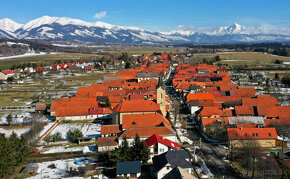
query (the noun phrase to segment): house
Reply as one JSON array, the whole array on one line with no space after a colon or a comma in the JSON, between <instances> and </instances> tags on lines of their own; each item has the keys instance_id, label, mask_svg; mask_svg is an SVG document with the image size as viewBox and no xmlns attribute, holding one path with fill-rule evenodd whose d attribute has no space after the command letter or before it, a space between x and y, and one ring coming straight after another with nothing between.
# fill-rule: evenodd
<instances>
[{"instance_id":1,"label":"house","mask_svg":"<svg viewBox=\"0 0 290 179\"><path fill-rule=\"evenodd\" d=\"M189 93L186 98L187 98L187 101L190 107L190 110L192 115L194 114L204 106L213 106L213 102L215 98L213 94L209 93Z\"/></svg>"},{"instance_id":2,"label":"house","mask_svg":"<svg viewBox=\"0 0 290 179\"><path fill-rule=\"evenodd\" d=\"M85 71L90 71L94 70L94 66L93 65L89 65L84 67Z\"/></svg>"},{"instance_id":3,"label":"house","mask_svg":"<svg viewBox=\"0 0 290 179\"><path fill-rule=\"evenodd\" d=\"M173 169L162 178L163 179L197 179L197 177L196 177L191 174L190 174L184 170L180 167L176 167Z\"/></svg>"},{"instance_id":4,"label":"house","mask_svg":"<svg viewBox=\"0 0 290 179\"><path fill-rule=\"evenodd\" d=\"M233 148L240 148L248 145L255 144L261 146L259 147L268 148L276 147L276 142L277 136L276 129L274 128L228 128L227 130L229 142L230 142L230 147Z\"/></svg>"},{"instance_id":5,"label":"house","mask_svg":"<svg viewBox=\"0 0 290 179\"><path fill-rule=\"evenodd\" d=\"M120 127L119 125L101 125L101 136L104 137L116 136L117 134L121 132Z\"/></svg>"},{"instance_id":6,"label":"house","mask_svg":"<svg viewBox=\"0 0 290 179\"><path fill-rule=\"evenodd\" d=\"M117 136L112 136L110 137L99 137L97 140L97 144L98 152L109 151L111 151L118 147L119 144L118 143Z\"/></svg>"},{"instance_id":7,"label":"house","mask_svg":"<svg viewBox=\"0 0 290 179\"><path fill-rule=\"evenodd\" d=\"M158 80L159 76L158 72L147 72L149 73L145 72L137 72L136 75L138 79L138 83L139 82L142 80L147 80L154 79Z\"/></svg>"},{"instance_id":8,"label":"house","mask_svg":"<svg viewBox=\"0 0 290 179\"><path fill-rule=\"evenodd\" d=\"M229 126L239 128L249 128L264 127L264 119L263 117L253 116L236 116L232 117L228 117L228 120Z\"/></svg>"},{"instance_id":9,"label":"house","mask_svg":"<svg viewBox=\"0 0 290 179\"><path fill-rule=\"evenodd\" d=\"M16 70L4 70L6 71L1 71L0 74L0 80L4 81L8 79L7 78L11 77L18 78L19 76L19 72Z\"/></svg>"},{"instance_id":10,"label":"house","mask_svg":"<svg viewBox=\"0 0 290 179\"><path fill-rule=\"evenodd\" d=\"M156 103L150 100L124 100L124 101L120 103L116 106L113 109L113 124L122 124L123 122L123 115L130 114L140 114L157 113L160 109L159 104Z\"/></svg>"},{"instance_id":11,"label":"house","mask_svg":"<svg viewBox=\"0 0 290 179\"><path fill-rule=\"evenodd\" d=\"M7 75L2 72L0 72L0 81L4 81L7 80L8 76L9 75Z\"/></svg>"},{"instance_id":12,"label":"house","mask_svg":"<svg viewBox=\"0 0 290 179\"><path fill-rule=\"evenodd\" d=\"M47 107L47 105L36 105L35 107L35 111L39 113L44 113L46 111Z\"/></svg>"},{"instance_id":13,"label":"house","mask_svg":"<svg viewBox=\"0 0 290 179\"><path fill-rule=\"evenodd\" d=\"M124 162L117 162L116 171L117 178L119 176L124 176L126 178L137 178L141 176L141 161L126 161Z\"/></svg>"},{"instance_id":14,"label":"house","mask_svg":"<svg viewBox=\"0 0 290 179\"><path fill-rule=\"evenodd\" d=\"M121 145L124 139L125 138L126 138L129 144L129 146L132 146L134 141L134 138L137 136L135 135L139 135L140 139L140 140L144 140L153 135L154 134L156 134L168 139L172 141L177 141L177 139L174 131L170 126L166 125L162 126L150 127L134 128L130 128L123 131L120 134L118 139L119 145Z\"/></svg>"},{"instance_id":15,"label":"house","mask_svg":"<svg viewBox=\"0 0 290 179\"><path fill-rule=\"evenodd\" d=\"M153 174L157 179L161 179L162 178L166 175L172 170L177 167L179 167L186 171L187 173L191 174L191 173L193 170L193 166L192 166L189 154L184 150L175 150L173 151L169 151L154 157L153 158L153 171L152 169Z\"/></svg>"},{"instance_id":16,"label":"house","mask_svg":"<svg viewBox=\"0 0 290 179\"><path fill-rule=\"evenodd\" d=\"M151 161L154 156L159 155L170 150L177 150L181 149L181 148L179 144L175 142L165 138L165 137L160 136L156 134L153 134L153 135L144 140L148 147L149 147L150 153L150 159Z\"/></svg>"}]
</instances>

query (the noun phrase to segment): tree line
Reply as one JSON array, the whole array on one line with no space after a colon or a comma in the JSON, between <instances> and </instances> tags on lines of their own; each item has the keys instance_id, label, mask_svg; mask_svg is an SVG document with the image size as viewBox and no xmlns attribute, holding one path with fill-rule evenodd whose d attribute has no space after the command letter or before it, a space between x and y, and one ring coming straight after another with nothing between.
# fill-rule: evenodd
<instances>
[{"instance_id":1,"label":"tree line","mask_svg":"<svg viewBox=\"0 0 290 179\"><path fill-rule=\"evenodd\" d=\"M150 154L149 149L147 145L144 141L141 141L139 136L137 134L134 139L133 146L130 147L128 141L126 137L124 137L122 144L117 148L112 151L107 152L99 154L99 160L105 162L109 166L115 166L116 162L133 161L137 161L141 160L142 164L146 164L149 159Z\"/></svg>"},{"instance_id":2,"label":"tree line","mask_svg":"<svg viewBox=\"0 0 290 179\"><path fill-rule=\"evenodd\" d=\"M14 168L20 165L24 160L27 156L29 151L26 138L24 136L18 137L16 133L13 132L10 137L6 137L4 134L0 134L0 178L5 178L5 176L8 176L14 173Z\"/></svg>"}]
</instances>

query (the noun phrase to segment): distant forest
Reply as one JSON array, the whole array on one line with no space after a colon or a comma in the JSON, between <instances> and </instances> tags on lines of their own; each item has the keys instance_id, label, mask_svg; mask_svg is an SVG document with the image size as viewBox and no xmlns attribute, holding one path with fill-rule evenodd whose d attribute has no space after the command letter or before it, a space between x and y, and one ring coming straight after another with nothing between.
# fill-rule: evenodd
<instances>
[{"instance_id":1,"label":"distant forest","mask_svg":"<svg viewBox=\"0 0 290 179\"><path fill-rule=\"evenodd\" d=\"M198 45L190 44L192 45L186 44L180 45L181 48L181 46L188 47L192 52L197 53L202 53L219 52L223 51L228 50L235 52L256 52L267 53L280 56L290 56L290 43L242 43L240 44L220 44Z\"/></svg>"},{"instance_id":2,"label":"distant forest","mask_svg":"<svg viewBox=\"0 0 290 179\"><path fill-rule=\"evenodd\" d=\"M275 55L284 56L290 56L290 43L243 43L239 44L210 44L206 45L190 44L175 45L175 47L187 47L187 52L192 53L211 53L227 51L232 52L256 52L267 53ZM55 42L50 41L40 40L14 40L0 39L0 55L5 56L24 54L28 48L27 46L19 45L8 45L4 42L10 41L9 42L21 43L28 44L30 48L38 52L60 52L81 53L96 53L101 49L98 47L88 47L84 46L76 47L62 47L51 45ZM111 47L102 46L102 50L110 49ZM101 53L103 52L98 52Z\"/></svg>"}]
</instances>

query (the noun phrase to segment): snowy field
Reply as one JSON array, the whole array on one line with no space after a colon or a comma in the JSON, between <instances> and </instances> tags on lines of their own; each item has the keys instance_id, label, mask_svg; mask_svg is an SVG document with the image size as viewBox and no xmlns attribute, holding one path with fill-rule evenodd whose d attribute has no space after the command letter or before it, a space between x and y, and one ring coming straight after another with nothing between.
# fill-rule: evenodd
<instances>
[{"instance_id":1,"label":"snowy field","mask_svg":"<svg viewBox=\"0 0 290 179\"><path fill-rule=\"evenodd\" d=\"M66 135L70 128L71 129L77 128L81 130L84 136L100 136L100 126L99 124L87 123L69 123L65 124L60 124L49 134L52 135L58 132L61 133L63 139L66 139Z\"/></svg>"},{"instance_id":2,"label":"snowy field","mask_svg":"<svg viewBox=\"0 0 290 179\"><path fill-rule=\"evenodd\" d=\"M26 53L21 55L17 55L4 57L0 57L0 60L4 60L16 58L28 57L33 56L48 55L58 54L60 53L56 52L48 54L45 52L41 52L39 53Z\"/></svg>"},{"instance_id":3,"label":"snowy field","mask_svg":"<svg viewBox=\"0 0 290 179\"><path fill-rule=\"evenodd\" d=\"M25 128L21 128L13 129L10 130L6 129L0 127L0 133L4 133L6 137L9 137L14 131L20 138L21 134L23 134L29 131L30 128L29 127Z\"/></svg>"},{"instance_id":4,"label":"snowy field","mask_svg":"<svg viewBox=\"0 0 290 179\"><path fill-rule=\"evenodd\" d=\"M50 130L51 126L53 126L54 123L52 122L50 123L49 123L45 126L44 126L43 130L39 133L39 137L41 137L44 133L45 135L46 130L47 132L49 128Z\"/></svg>"},{"instance_id":5,"label":"snowy field","mask_svg":"<svg viewBox=\"0 0 290 179\"><path fill-rule=\"evenodd\" d=\"M84 146L83 148L83 146L78 147L66 148L66 146L55 146L51 147L43 149L44 151L45 152L41 152L46 154L51 153L55 153L70 152L83 151ZM40 148L39 148L40 150L42 149Z\"/></svg>"},{"instance_id":6,"label":"snowy field","mask_svg":"<svg viewBox=\"0 0 290 179\"><path fill-rule=\"evenodd\" d=\"M38 167L39 167L37 171L38 174L36 176L30 177L28 178L31 179L50 178L62 178L69 174L66 172L71 168L76 170L80 167L85 167L85 165L78 165L74 164L75 159L70 159L68 160L61 160L51 161L47 162L37 163ZM50 167L53 163L54 164L56 168Z\"/></svg>"},{"instance_id":7,"label":"snowy field","mask_svg":"<svg viewBox=\"0 0 290 179\"><path fill-rule=\"evenodd\" d=\"M18 111L11 111L9 112L4 112L6 113L2 112L4 113L1 112L0 117L0 125L6 125L7 123L7 117L10 113L12 116L12 124L22 124L29 123L33 117L30 112ZM47 121L47 118L43 117L39 117L41 118L37 118L37 120L41 121L44 122L42 121Z\"/></svg>"}]
</instances>

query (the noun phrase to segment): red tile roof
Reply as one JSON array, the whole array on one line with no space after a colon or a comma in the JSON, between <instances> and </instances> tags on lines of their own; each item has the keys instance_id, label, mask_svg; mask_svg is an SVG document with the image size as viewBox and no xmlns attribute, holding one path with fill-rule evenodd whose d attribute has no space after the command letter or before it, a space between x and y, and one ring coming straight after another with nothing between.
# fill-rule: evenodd
<instances>
[{"instance_id":1,"label":"red tile roof","mask_svg":"<svg viewBox=\"0 0 290 179\"><path fill-rule=\"evenodd\" d=\"M231 140L240 139L276 139L277 137L276 129L274 128L241 128L243 129L237 128L228 128L227 130L228 134L228 138Z\"/></svg>"},{"instance_id":2,"label":"red tile roof","mask_svg":"<svg viewBox=\"0 0 290 179\"><path fill-rule=\"evenodd\" d=\"M216 117L212 118L202 118L202 123L203 127L205 127L211 125L215 125L220 124L221 126L225 126L229 125L228 117Z\"/></svg>"},{"instance_id":3,"label":"red tile roof","mask_svg":"<svg viewBox=\"0 0 290 179\"><path fill-rule=\"evenodd\" d=\"M162 124L170 126L170 124L168 120L158 113L157 114L153 113L154 114L133 114L123 115L122 119L123 123L122 126L124 129L128 128L132 128L149 127L154 127L159 125Z\"/></svg>"},{"instance_id":4,"label":"red tile roof","mask_svg":"<svg viewBox=\"0 0 290 179\"><path fill-rule=\"evenodd\" d=\"M155 143L160 143L176 150L181 149L181 148L178 143L172 141L156 134L153 134L153 135L144 140L148 146L151 146L157 144Z\"/></svg>"},{"instance_id":5,"label":"red tile roof","mask_svg":"<svg viewBox=\"0 0 290 179\"><path fill-rule=\"evenodd\" d=\"M125 100L119 104L115 107L114 106L113 111L120 112L156 112L160 110L159 104L156 103L150 100Z\"/></svg>"},{"instance_id":6,"label":"red tile roof","mask_svg":"<svg viewBox=\"0 0 290 179\"><path fill-rule=\"evenodd\" d=\"M191 100L214 100L214 98L215 98L213 94L209 93L189 93L187 96L187 102L189 102Z\"/></svg>"},{"instance_id":7,"label":"red tile roof","mask_svg":"<svg viewBox=\"0 0 290 179\"><path fill-rule=\"evenodd\" d=\"M97 140L97 145L98 147L109 146L117 146L119 145L117 141L117 136L114 136L110 137L99 137Z\"/></svg>"},{"instance_id":8,"label":"red tile roof","mask_svg":"<svg viewBox=\"0 0 290 179\"><path fill-rule=\"evenodd\" d=\"M237 96L248 97L254 97L255 95L255 89L253 88L241 88L237 89Z\"/></svg>"},{"instance_id":9,"label":"red tile roof","mask_svg":"<svg viewBox=\"0 0 290 179\"><path fill-rule=\"evenodd\" d=\"M160 127L154 127L136 128L126 129L121 135L120 137L123 138L126 136L128 138L132 138L136 136L137 133L140 137L148 137L154 134L163 135L161 136L168 135L173 135L174 133L173 129L171 127L167 126L164 126Z\"/></svg>"},{"instance_id":10,"label":"red tile roof","mask_svg":"<svg viewBox=\"0 0 290 179\"><path fill-rule=\"evenodd\" d=\"M119 125L101 125L101 135L114 134L116 134L122 131L120 129L119 126Z\"/></svg>"},{"instance_id":11,"label":"red tile roof","mask_svg":"<svg viewBox=\"0 0 290 179\"><path fill-rule=\"evenodd\" d=\"M248 106L235 106L236 115L254 115L254 110L253 106L250 106L246 105Z\"/></svg>"}]
</instances>

